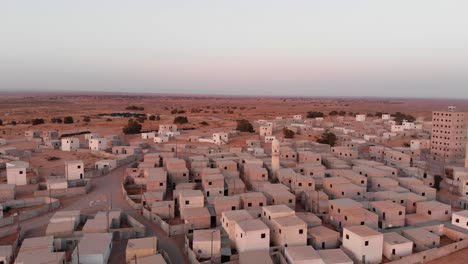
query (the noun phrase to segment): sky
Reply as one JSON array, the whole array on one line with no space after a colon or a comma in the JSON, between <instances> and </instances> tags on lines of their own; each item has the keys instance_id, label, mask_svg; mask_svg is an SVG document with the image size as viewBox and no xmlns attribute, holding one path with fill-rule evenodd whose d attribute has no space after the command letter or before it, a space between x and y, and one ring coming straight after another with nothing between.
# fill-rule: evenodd
<instances>
[{"instance_id":1,"label":"sky","mask_svg":"<svg viewBox=\"0 0 468 264\"><path fill-rule=\"evenodd\" d=\"M134 92L233 95L304 96L320 96L419 97L468 99L468 0L298 0L291 1L265 0L207 0L175 1L143 0L136 1L106 0L83 0L75 1L53 0L0 0L0 93L11 91L109 92L130 93Z\"/></svg>"}]
</instances>

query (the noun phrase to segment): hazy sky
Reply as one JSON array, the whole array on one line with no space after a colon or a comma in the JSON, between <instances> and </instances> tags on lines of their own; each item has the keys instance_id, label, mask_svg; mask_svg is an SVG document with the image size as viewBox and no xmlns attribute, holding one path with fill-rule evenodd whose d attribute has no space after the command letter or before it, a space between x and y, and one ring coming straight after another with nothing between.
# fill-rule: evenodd
<instances>
[{"instance_id":1,"label":"hazy sky","mask_svg":"<svg viewBox=\"0 0 468 264\"><path fill-rule=\"evenodd\" d=\"M100 91L178 93L332 96L372 96L468 98L468 0L295 0L291 1L261 0L163 1L77 0L0 0L0 91L23 90L46 91Z\"/></svg>"}]
</instances>

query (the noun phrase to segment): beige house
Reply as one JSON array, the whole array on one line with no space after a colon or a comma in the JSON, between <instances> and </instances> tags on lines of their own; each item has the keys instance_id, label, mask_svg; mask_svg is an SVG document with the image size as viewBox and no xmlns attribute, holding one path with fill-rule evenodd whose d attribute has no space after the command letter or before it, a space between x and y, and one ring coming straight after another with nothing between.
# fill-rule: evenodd
<instances>
[{"instance_id":1,"label":"beige house","mask_svg":"<svg viewBox=\"0 0 468 264\"><path fill-rule=\"evenodd\" d=\"M179 192L179 196L178 201L180 212L181 218L184 218L185 209L190 208L203 208L204 206L204 198L205 198L203 194L200 190L183 190Z\"/></svg>"},{"instance_id":2,"label":"beige house","mask_svg":"<svg viewBox=\"0 0 468 264\"><path fill-rule=\"evenodd\" d=\"M446 221L450 220L451 216L451 206L437 201L428 201L424 202L418 202L416 205L416 213L421 215L425 215L426 216L433 220L444 221Z\"/></svg>"},{"instance_id":3,"label":"beige house","mask_svg":"<svg viewBox=\"0 0 468 264\"><path fill-rule=\"evenodd\" d=\"M239 253L250 251L263 250L268 252L270 247L270 229L259 219L245 219L247 220L236 222L235 225L235 242L236 248Z\"/></svg>"},{"instance_id":4,"label":"beige house","mask_svg":"<svg viewBox=\"0 0 468 264\"><path fill-rule=\"evenodd\" d=\"M62 138L61 141L61 145L62 151L76 151L79 149L80 145L80 143L79 138Z\"/></svg>"},{"instance_id":5,"label":"beige house","mask_svg":"<svg viewBox=\"0 0 468 264\"><path fill-rule=\"evenodd\" d=\"M265 196L263 193L259 192L245 192L247 193L242 193L240 194L240 198L241 208L245 209L246 210L258 210L262 209L262 207L267 205L267 201Z\"/></svg>"},{"instance_id":6,"label":"beige house","mask_svg":"<svg viewBox=\"0 0 468 264\"><path fill-rule=\"evenodd\" d=\"M16 161L12 161L7 163L6 165L7 183L12 185L19 186L26 185L28 184L27 175L27 171L29 167L29 163L24 161L18 161L20 160Z\"/></svg>"},{"instance_id":7,"label":"beige house","mask_svg":"<svg viewBox=\"0 0 468 264\"><path fill-rule=\"evenodd\" d=\"M284 217L275 218L270 221L271 225L271 241L274 245L279 246L283 248L290 246L302 246L307 244L307 224L303 220L296 216L288 216Z\"/></svg>"},{"instance_id":8,"label":"beige house","mask_svg":"<svg viewBox=\"0 0 468 264\"><path fill-rule=\"evenodd\" d=\"M248 212L245 210L237 210L233 211L225 211L221 213L221 225L225 232L227 233L231 243L231 248L235 248L235 241L236 243L235 234L236 234L235 229L235 224L236 222L240 222L249 219L253 219L252 215Z\"/></svg>"},{"instance_id":9,"label":"beige house","mask_svg":"<svg viewBox=\"0 0 468 264\"><path fill-rule=\"evenodd\" d=\"M126 262L130 262L131 260L138 259L138 260L144 257L149 256L156 255L157 251L157 237L153 236L151 237L140 238L130 239L128 240L126 249L125 254L126 258Z\"/></svg>"},{"instance_id":10,"label":"beige house","mask_svg":"<svg viewBox=\"0 0 468 264\"><path fill-rule=\"evenodd\" d=\"M197 255L197 259L201 260L208 259L215 263L221 263L213 260L220 259L221 255L221 235L220 230L216 229L208 229L204 230L194 230L193 234L193 238L192 245L194 253Z\"/></svg>"},{"instance_id":11,"label":"beige house","mask_svg":"<svg viewBox=\"0 0 468 264\"><path fill-rule=\"evenodd\" d=\"M406 238L395 232L387 232L389 233L384 233L383 254L387 259L392 260L396 260L402 257L407 256L412 254L413 248L413 242Z\"/></svg>"},{"instance_id":12,"label":"beige house","mask_svg":"<svg viewBox=\"0 0 468 264\"><path fill-rule=\"evenodd\" d=\"M310 244L316 249L329 249L338 248L340 244L340 233L329 228L321 225L316 227L310 228L307 231L307 232L310 238Z\"/></svg>"},{"instance_id":13,"label":"beige house","mask_svg":"<svg viewBox=\"0 0 468 264\"><path fill-rule=\"evenodd\" d=\"M382 201L371 202L372 211L379 216L379 220L378 224L379 228L383 228L384 229L388 228L401 227L405 225L405 207L397 204L391 201L386 200Z\"/></svg>"},{"instance_id":14,"label":"beige house","mask_svg":"<svg viewBox=\"0 0 468 264\"><path fill-rule=\"evenodd\" d=\"M74 160L70 161L65 161L65 175L67 180L75 180L84 179L84 162L81 160Z\"/></svg>"},{"instance_id":15,"label":"beige house","mask_svg":"<svg viewBox=\"0 0 468 264\"><path fill-rule=\"evenodd\" d=\"M382 259L383 247L383 234L369 227L365 226L352 226L350 227L345 227L343 231L343 246L352 256L353 260L357 263L369 263L373 264L381 263Z\"/></svg>"},{"instance_id":16,"label":"beige house","mask_svg":"<svg viewBox=\"0 0 468 264\"><path fill-rule=\"evenodd\" d=\"M308 263L313 264L324 264L323 260L322 259L318 253L313 247L305 245L301 246L292 246L285 248L284 253L284 255L286 259L289 264L304 264Z\"/></svg>"},{"instance_id":17,"label":"beige house","mask_svg":"<svg viewBox=\"0 0 468 264\"><path fill-rule=\"evenodd\" d=\"M98 264L103 263L107 263L112 249L112 234L108 233L94 233L90 234L85 234L81 239L72 254L72 264L78 264L78 249L79 251L79 257L80 263Z\"/></svg>"},{"instance_id":18,"label":"beige house","mask_svg":"<svg viewBox=\"0 0 468 264\"><path fill-rule=\"evenodd\" d=\"M464 211L454 212L452 215L452 219L451 223L454 225L468 230L468 210L462 210Z\"/></svg>"},{"instance_id":19,"label":"beige house","mask_svg":"<svg viewBox=\"0 0 468 264\"><path fill-rule=\"evenodd\" d=\"M413 242L417 250L420 251L426 250L430 248L436 248L439 246L440 242L440 237L437 235L423 228L413 228L411 229L407 229L402 231L402 235Z\"/></svg>"}]
</instances>

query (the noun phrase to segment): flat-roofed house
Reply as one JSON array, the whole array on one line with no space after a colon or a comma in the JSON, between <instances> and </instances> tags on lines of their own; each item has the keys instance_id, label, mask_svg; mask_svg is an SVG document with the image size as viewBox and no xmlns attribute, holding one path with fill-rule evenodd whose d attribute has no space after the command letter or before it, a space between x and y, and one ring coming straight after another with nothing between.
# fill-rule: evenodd
<instances>
[{"instance_id":1,"label":"flat-roofed house","mask_svg":"<svg viewBox=\"0 0 468 264\"><path fill-rule=\"evenodd\" d=\"M219 229L207 229L205 230L194 230L193 235L193 239L192 244L193 250L197 256L198 259L210 259L211 262L218 263L214 260L221 258L221 233Z\"/></svg>"},{"instance_id":2,"label":"flat-roofed house","mask_svg":"<svg viewBox=\"0 0 468 264\"><path fill-rule=\"evenodd\" d=\"M383 251L383 255L390 260L396 260L402 257L407 256L412 254L413 248L413 242L410 240L395 232L384 233Z\"/></svg>"},{"instance_id":3,"label":"flat-roofed house","mask_svg":"<svg viewBox=\"0 0 468 264\"><path fill-rule=\"evenodd\" d=\"M181 218L184 218L184 213L185 209L190 208L200 208L204 207L204 197L203 193L199 190L182 190L179 194L178 204L179 204Z\"/></svg>"},{"instance_id":4,"label":"flat-roofed house","mask_svg":"<svg viewBox=\"0 0 468 264\"><path fill-rule=\"evenodd\" d=\"M353 260L348 256L346 254L342 249L328 249L324 250L319 250L317 251L324 262L326 264L353 264Z\"/></svg>"},{"instance_id":5,"label":"flat-roofed house","mask_svg":"<svg viewBox=\"0 0 468 264\"><path fill-rule=\"evenodd\" d=\"M210 228L211 226L211 215L208 209L209 208L201 207L197 207L195 208L185 208L183 217L184 223L189 225L191 229L195 230L198 229L203 229Z\"/></svg>"},{"instance_id":6,"label":"flat-roofed house","mask_svg":"<svg viewBox=\"0 0 468 264\"><path fill-rule=\"evenodd\" d=\"M137 238L133 239L129 239L127 245L125 253L126 258L126 262L130 262L133 259L138 259L138 263L141 258L149 256L156 255L157 253L157 239L156 235L151 237Z\"/></svg>"},{"instance_id":7,"label":"flat-roofed house","mask_svg":"<svg viewBox=\"0 0 468 264\"><path fill-rule=\"evenodd\" d=\"M235 225L235 232L236 248L239 253L250 251L262 250L268 252L270 247L270 229L259 219L245 219L247 220L236 222Z\"/></svg>"},{"instance_id":8,"label":"flat-roofed house","mask_svg":"<svg viewBox=\"0 0 468 264\"><path fill-rule=\"evenodd\" d=\"M412 229L407 229L402 231L402 235L410 240L414 243L414 247L416 247L416 250L420 251L425 250L429 248L435 248L439 246L440 242L440 236L437 235L423 228L410 228Z\"/></svg>"},{"instance_id":9,"label":"flat-roofed house","mask_svg":"<svg viewBox=\"0 0 468 264\"><path fill-rule=\"evenodd\" d=\"M86 233L80 240L77 246L72 254L72 264L78 264L78 249L79 251L79 259L80 263L99 264L103 263L107 263L112 249L112 233Z\"/></svg>"},{"instance_id":10,"label":"flat-roofed house","mask_svg":"<svg viewBox=\"0 0 468 264\"><path fill-rule=\"evenodd\" d=\"M271 241L274 245L279 246L283 248L290 246L301 246L307 244L307 224L303 220L296 216L286 216L272 219L270 223L271 223Z\"/></svg>"},{"instance_id":11,"label":"flat-roofed house","mask_svg":"<svg viewBox=\"0 0 468 264\"><path fill-rule=\"evenodd\" d=\"M253 219L252 215L248 212L245 210L236 210L234 211L225 211L221 213L221 225L225 232L227 233L231 243L231 248L235 248L235 240L236 242L235 236L236 232L235 231L235 223L243 221L247 219Z\"/></svg>"},{"instance_id":12,"label":"flat-roofed house","mask_svg":"<svg viewBox=\"0 0 468 264\"><path fill-rule=\"evenodd\" d=\"M12 161L7 163L6 165L7 183L10 184L17 186L27 185L28 184L27 177L27 171L29 167L29 163L24 161L18 161L20 160L16 161Z\"/></svg>"},{"instance_id":13,"label":"flat-roofed house","mask_svg":"<svg viewBox=\"0 0 468 264\"><path fill-rule=\"evenodd\" d=\"M291 190L296 196L296 198L300 198L300 197L304 191L308 191L316 189L315 188L315 183L314 179L310 176L306 176L299 174L296 173L292 178L291 186Z\"/></svg>"},{"instance_id":14,"label":"flat-roofed house","mask_svg":"<svg viewBox=\"0 0 468 264\"><path fill-rule=\"evenodd\" d=\"M264 206L266 206L267 202L267 200L265 196L262 192L248 192L244 193L241 193L240 196L241 207L246 210L259 210Z\"/></svg>"},{"instance_id":15,"label":"flat-roofed house","mask_svg":"<svg viewBox=\"0 0 468 264\"><path fill-rule=\"evenodd\" d=\"M468 230L468 210L462 210L464 211L454 212L452 215L452 219L451 223L454 225L462 228Z\"/></svg>"},{"instance_id":16,"label":"flat-roofed house","mask_svg":"<svg viewBox=\"0 0 468 264\"><path fill-rule=\"evenodd\" d=\"M416 213L419 214L424 215L428 217L433 220L443 221L447 221L450 220L451 216L451 206L437 201L428 201L424 202L418 202L416 205Z\"/></svg>"},{"instance_id":17,"label":"flat-roofed house","mask_svg":"<svg viewBox=\"0 0 468 264\"><path fill-rule=\"evenodd\" d=\"M378 221L379 228L384 228L384 229L388 228L401 227L405 225L405 207L388 200L380 201L371 202L372 211L376 213L379 217L379 223Z\"/></svg>"},{"instance_id":18,"label":"flat-roofed house","mask_svg":"<svg viewBox=\"0 0 468 264\"><path fill-rule=\"evenodd\" d=\"M103 151L107 149L108 147L107 143L107 139L105 138L95 138L89 140L89 148L90 150Z\"/></svg>"},{"instance_id":19,"label":"flat-roofed house","mask_svg":"<svg viewBox=\"0 0 468 264\"><path fill-rule=\"evenodd\" d=\"M301 246L293 246L285 248L284 254L286 259L289 264L324 264L323 260L322 259L318 253L313 247L305 245Z\"/></svg>"},{"instance_id":20,"label":"flat-roofed house","mask_svg":"<svg viewBox=\"0 0 468 264\"><path fill-rule=\"evenodd\" d=\"M54 264L61 264L65 263L65 252L54 252L54 240L53 236L43 236L45 237L26 238L23 242L14 263L23 264L51 263Z\"/></svg>"},{"instance_id":21,"label":"flat-roofed house","mask_svg":"<svg viewBox=\"0 0 468 264\"><path fill-rule=\"evenodd\" d=\"M69 180L75 180L84 179L84 162L81 160L72 160L70 161L65 161L65 167L66 179Z\"/></svg>"},{"instance_id":22,"label":"flat-roofed house","mask_svg":"<svg viewBox=\"0 0 468 264\"><path fill-rule=\"evenodd\" d=\"M382 259L383 247L383 234L369 227L365 226L352 226L350 227L345 227L343 231L343 246L351 255L353 259L356 263L381 263Z\"/></svg>"},{"instance_id":23,"label":"flat-roofed house","mask_svg":"<svg viewBox=\"0 0 468 264\"><path fill-rule=\"evenodd\" d=\"M311 228L308 229L307 232L310 238L310 244L316 249L329 249L338 248L340 244L340 233L329 228L321 225Z\"/></svg>"},{"instance_id":24,"label":"flat-roofed house","mask_svg":"<svg viewBox=\"0 0 468 264\"><path fill-rule=\"evenodd\" d=\"M62 151L76 151L79 149L80 145L80 143L79 138L62 138L61 141L61 145Z\"/></svg>"}]
</instances>

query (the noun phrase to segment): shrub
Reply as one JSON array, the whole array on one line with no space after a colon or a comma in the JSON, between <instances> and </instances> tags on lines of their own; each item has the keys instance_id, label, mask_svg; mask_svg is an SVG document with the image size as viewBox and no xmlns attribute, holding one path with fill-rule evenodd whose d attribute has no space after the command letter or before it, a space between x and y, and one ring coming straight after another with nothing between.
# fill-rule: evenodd
<instances>
[{"instance_id":1,"label":"shrub","mask_svg":"<svg viewBox=\"0 0 468 264\"><path fill-rule=\"evenodd\" d=\"M248 132L253 133L254 131L254 129L252 125L248 120L242 119L241 120L237 120L237 125L236 129L240 131L241 132Z\"/></svg>"},{"instance_id":2,"label":"shrub","mask_svg":"<svg viewBox=\"0 0 468 264\"><path fill-rule=\"evenodd\" d=\"M90 122L91 120L91 118L87 116L86 116L84 117L83 118L83 122Z\"/></svg>"},{"instance_id":3,"label":"shrub","mask_svg":"<svg viewBox=\"0 0 468 264\"><path fill-rule=\"evenodd\" d=\"M310 111L308 112L307 113L307 118L311 118L324 117L324 114L322 112Z\"/></svg>"},{"instance_id":4,"label":"shrub","mask_svg":"<svg viewBox=\"0 0 468 264\"><path fill-rule=\"evenodd\" d=\"M47 161L51 161L60 160L60 157L52 156L46 158Z\"/></svg>"},{"instance_id":5,"label":"shrub","mask_svg":"<svg viewBox=\"0 0 468 264\"><path fill-rule=\"evenodd\" d=\"M324 133L323 133L321 138L316 140L318 141L317 142L324 144L328 144L333 147L336 144L337 138L335 134L330 132L326 132Z\"/></svg>"},{"instance_id":6,"label":"shrub","mask_svg":"<svg viewBox=\"0 0 468 264\"><path fill-rule=\"evenodd\" d=\"M205 121L202 121L200 124L200 125L205 126L209 126L209 123Z\"/></svg>"},{"instance_id":7,"label":"shrub","mask_svg":"<svg viewBox=\"0 0 468 264\"><path fill-rule=\"evenodd\" d=\"M9 123L14 126L18 124L17 123L15 120L13 120Z\"/></svg>"},{"instance_id":8,"label":"shrub","mask_svg":"<svg viewBox=\"0 0 468 264\"><path fill-rule=\"evenodd\" d=\"M156 120L159 120L157 121L161 120L160 116L158 114L156 117Z\"/></svg>"},{"instance_id":9,"label":"shrub","mask_svg":"<svg viewBox=\"0 0 468 264\"><path fill-rule=\"evenodd\" d=\"M3 122L0 118L0 126L4 125L3 124Z\"/></svg>"},{"instance_id":10,"label":"shrub","mask_svg":"<svg viewBox=\"0 0 468 264\"><path fill-rule=\"evenodd\" d=\"M283 128L283 134L285 138L293 138L295 134L294 131L291 130L286 128Z\"/></svg>"},{"instance_id":11,"label":"shrub","mask_svg":"<svg viewBox=\"0 0 468 264\"><path fill-rule=\"evenodd\" d=\"M107 122L111 122L113 120L111 118L107 118L106 120Z\"/></svg>"},{"instance_id":12,"label":"shrub","mask_svg":"<svg viewBox=\"0 0 468 264\"><path fill-rule=\"evenodd\" d=\"M174 118L174 124L183 124L188 123L188 118L185 116L178 116Z\"/></svg>"},{"instance_id":13,"label":"shrub","mask_svg":"<svg viewBox=\"0 0 468 264\"><path fill-rule=\"evenodd\" d=\"M338 111L334 110L329 113L330 116L334 116L338 115Z\"/></svg>"},{"instance_id":14,"label":"shrub","mask_svg":"<svg viewBox=\"0 0 468 264\"><path fill-rule=\"evenodd\" d=\"M151 121L154 121L156 118L156 116L154 115L150 115L148 119Z\"/></svg>"},{"instance_id":15,"label":"shrub","mask_svg":"<svg viewBox=\"0 0 468 264\"><path fill-rule=\"evenodd\" d=\"M171 110L171 114L177 114L178 110L176 109L178 108Z\"/></svg>"},{"instance_id":16,"label":"shrub","mask_svg":"<svg viewBox=\"0 0 468 264\"><path fill-rule=\"evenodd\" d=\"M52 119L51 117L51 122L54 123L61 123L64 121L59 117L53 117Z\"/></svg>"},{"instance_id":17,"label":"shrub","mask_svg":"<svg viewBox=\"0 0 468 264\"><path fill-rule=\"evenodd\" d=\"M36 118L31 120L32 125L38 125L43 124L45 123L44 119L40 118Z\"/></svg>"},{"instance_id":18,"label":"shrub","mask_svg":"<svg viewBox=\"0 0 468 264\"><path fill-rule=\"evenodd\" d=\"M338 115L341 116L345 116L346 114L346 112L344 111L340 111Z\"/></svg>"},{"instance_id":19,"label":"shrub","mask_svg":"<svg viewBox=\"0 0 468 264\"><path fill-rule=\"evenodd\" d=\"M142 126L142 125L137 122L137 121L133 119L129 119L127 124L128 125L123 128L123 133L126 134L133 134L140 133Z\"/></svg>"},{"instance_id":20,"label":"shrub","mask_svg":"<svg viewBox=\"0 0 468 264\"><path fill-rule=\"evenodd\" d=\"M67 117L64 117L63 121L65 124L69 124L74 123L74 121L73 117L69 116L65 116Z\"/></svg>"}]
</instances>

